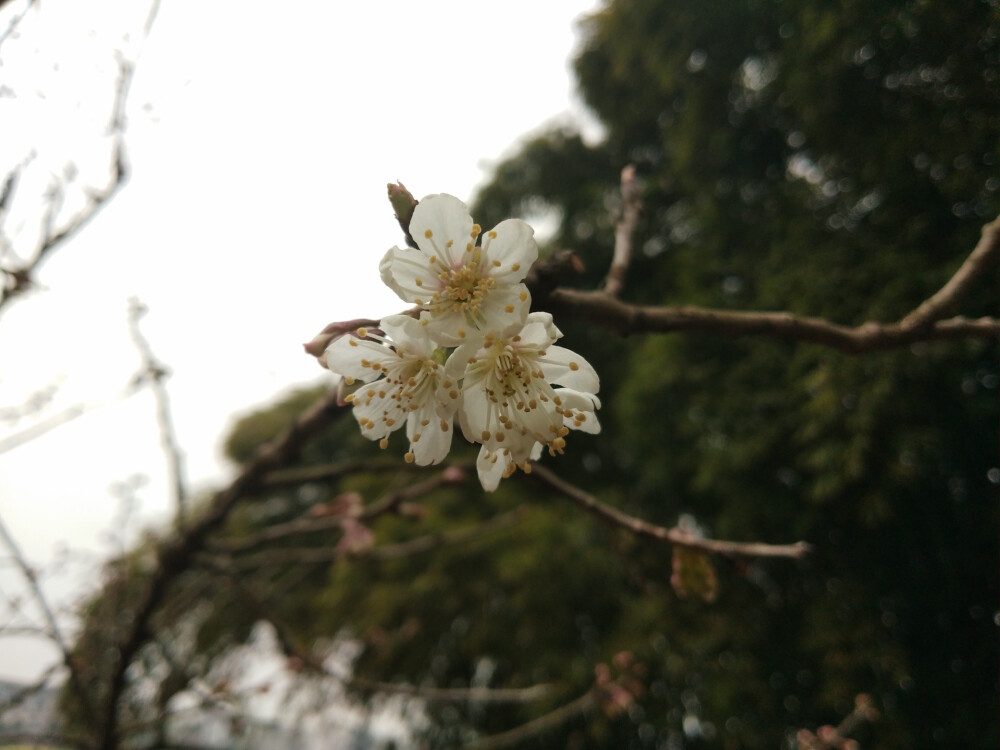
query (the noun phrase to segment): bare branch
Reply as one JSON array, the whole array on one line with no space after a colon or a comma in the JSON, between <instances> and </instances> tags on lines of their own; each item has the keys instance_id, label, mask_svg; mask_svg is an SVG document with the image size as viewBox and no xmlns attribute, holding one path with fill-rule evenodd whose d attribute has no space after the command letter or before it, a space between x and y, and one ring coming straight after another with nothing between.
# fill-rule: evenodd
<instances>
[{"instance_id":1,"label":"bare branch","mask_svg":"<svg viewBox=\"0 0 1000 750\"><path fill-rule=\"evenodd\" d=\"M802 541L788 545L776 545L753 542L746 543L699 538L679 527L668 528L654 525L604 504L588 493L560 478L544 466L533 464L530 476L561 494L610 525L624 529L638 536L661 542L731 557L775 557L801 559L811 551L811 545Z\"/></svg>"},{"instance_id":2,"label":"bare branch","mask_svg":"<svg viewBox=\"0 0 1000 750\"><path fill-rule=\"evenodd\" d=\"M620 214L615 223L615 242L612 262L604 287L604 293L616 298L623 290L633 251L633 241L642 207L636 178L634 165L628 165L621 171L621 194L623 203Z\"/></svg>"},{"instance_id":3,"label":"bare branch","mask_svg":"<svg viewBox=\"0 0 1000 750\"><path fill-rule=\"evenodd\" d=\"M27 14L35 4L36 0L27 0L22 10L11 19L10 23L4 31L0 35L0 45L14 33ZM0 9L10 1L8 0L0 0Z\"/></svg>"},{"instance_id":4,"label":"bare branch","mask_svg":"<svg viewBox=\"0 0 1000 750\"><path fill-rule=\"evenodd\" d=\"M1000 340L1000 319L987 317L974 320L960 317L937 321L927 327L903 327L900 323L882 324L869 322L854 328L831 323L823 319L796 316L786 312L761 312L727 311L693 307L641 306L624 303L602 292L588 292L561 288L555 290L540 304L548 311L611 329L622 335L642 333L699 332L731 338L755 335L823 345L851 354L900 348L919 341L973 339Z\"/></svg>"},{"instance_id":5,"label":"bare branch","mask_svg":"<svg viewBox=\"0 0 1000 750\"><path fill-rule=\"evenodd\" d=\"M171 414L168 391L163 383L169 372L155 357L147 340L143 335L139 326L139 320L146 311L146 307L137 299L131 299L129 311L129 329L133 342L141 357L144 375L151 388L156 405L157 421L161 442L167 461L167 470L175 507L175 525L180 532L186 524L187 504L187 495L182 453L176 435Z\"/></svg>"},{"instance_id":6,"label":"bare branch","mask_svg":"<svg viewBox=\"0 0 1000 750\"><path fill-rule=\"evenodd\" d=\"M150 633L150 621L162 602L171 583L192 564L195 555L203 549L208 535L220 526L239 503L260 490L267 474L292 462L311 437L331 424L347 411L338 406L337 392L333 390L300 417L283 435L261 447L227 488L217 493L208 511L198 519L192 521L183 534L162 543L157 552L158 563L150 576L147 587L129 622L128 629L120 644L110 686L96 723L99 728L98 749L113 750L118 744L118 725L117 704L125 685L125 673L133 658Z\"/></svg>"},{"instance_id":7,"label":"bare branch","mask_svg":"<svg viewBox=\"0 0 1000 750\"><path fill-rule=\"evenodd\" d=\"M33 597L42 614L45 624L46 635L58 648L62 657L62 663L68 668L71 683L82 705L89 711L93 711L90 694L85 685L74 662L71 651L64 637L46 597L39 586L37 572L29 565L20 548L4 523L0 519L0 539L9 550L29 587Z\"/></svg>"},{"instance_id":8,"label":"bare branch","mask_svg":"<svg viewBox=\"0 0 1000 750\"><path fill-rule=\"evenodd\" d=\"M588 713L596 709L599 703L599 690L594 689L551 712L506 732L490 736L463 746L465 750L498 750L502 748L512 747L562 726L580 715Z\"/></svg>"},{"instance_id":9,"label":"bare branch","mask_svg":"<svg viewBox=\"0 0 1000 750\"><path fill-rule=\"evenodd\" d=\"M962 299L979 279L995 266L1000 258L1000 217L983 227L981 237L973 251L946 284L937 292L900 321L900 326L904 328L925 328L940 319Z\"/></svg>"},{"instance_id":10,"label":"bare branch","mask_svg":"<svg viewBox=\"0 0 1000 750\"><path fill-rule=\"evenodd\" d=\"M395 544L386 544L348 553L327 545L318 547L276 548L249 555L228 558L227 562L232 568L242 571L267 567L294 564L304 565L335 562L344 558L383 561L408 557L442 547L468 542L513 525L522 519L524 514L522 507L487 520L445 533L428 534ZM293 533L304 533L340 526L340 519L315 519L315 525L312 529L296 523L285 525L283 536Z\"/></svg>"},{"instance_id":11,"label":"bare branch","mask_svg":"<svg viewBox=\"0 0 1000 750\"><path fill-rule=\"evenodd\" d=\"M551 312L610 329L622 335L642 333L697 332L733 338L754 335L819 344L850 353L895 349L920 341L953 340L976 338L991 341L1000 340L1000 319L992 317L973 319L960 316L944 319L939 317L964 296L975 282L984 276L1000 260L1000 218L984 227L982 238L969 257L942 289L898 322L888 323L867 322L855 327L841 325L819 318L798 316L785 312L728 311L688 306L642 306L625 303L604 291L585 291L552 287L540 281L543 274L527 279L536 305Z\"/></svg>"},{"instance_id":12,"label":"bare branch","mask_svg":"<svg viewBox=\"0 0 1000 750\"><path fill-rule=\"evenodd\" d=\"M128 172L124 134L125 108L134 70L132 63L119 58L119 77L110 125L110 129L114 136L114 148L112 158L112 173L108 184L102 189L87 191L88 206L64 227L57 231L52 227L51 208L46 230L32 258L16 268L2 269L8 280L0 290L0 312L11 301L33 286L33 275L47 257L65 242L80 232L121 189L127 180Z\"/></svg>"}]
</instances>

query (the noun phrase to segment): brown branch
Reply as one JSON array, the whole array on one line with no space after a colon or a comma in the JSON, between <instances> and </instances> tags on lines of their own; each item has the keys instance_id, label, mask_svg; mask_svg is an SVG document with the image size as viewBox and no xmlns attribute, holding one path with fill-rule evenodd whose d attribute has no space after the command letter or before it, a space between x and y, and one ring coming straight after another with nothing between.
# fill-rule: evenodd
<instances>
[{"instance_id":1,"label":"brown branch","mask_svg":"<svg viewBox=\"0 0 1000 750\"><path fill-rule=\"evenodd\" d=\"M633 164L628 165L621 171L621 193L623 203L620 214L615 223L615 241L612 261L604 287L604 293L612 297L617 297L623 290L633 251L633 241L642 207Z\"/></svg>"},{"instance_id":2,"label":"brown branch","mask_svg":"<svg viewBox=\"0 0 1000 750\"><path fill-rule=\"evenodd\" d=\"M984 276L995 265L1000 257L1000 217L983 227L981 237L973 251L955 273L943 287L900 321L900 326L904 328L925 328L940 319L964 297L978 280Z\"/></svg>"},{"instance_id":3,"label":"brown branch","mask_svg":"<svg viewBox=\"0 0 1000 750\"><path fill-rule=\"evenodd\" d=\"M801 559L812 550L808 543L800 541L789 545L776 545L754 542L738 542L698 538L678 526L670 528L655 525L627 514L601 502L588 493L560 478L544 466L533 464L529 476L555 490L576 504L612 526L624 529L640 537L710 553L733 557L775 557Z\"/></svg>"},{"instance_id":4,"label":"brown branch","mask_svg":"<svg viewBox=\"0 0 1000 750\"><path fill-rule=\"evenodd\" d=\"M580 715L595 710L599 704L600 690L594 689L549 713L508 731L486 737L463 746L464 750L495 750L519 745L539 735L553 730L567 723Z\"/></svg>"},{"instance_id":5,"label":"brown branch","mask_svg":"<svg viewBox=\"0 0 1000 750\"><path fill-rule=\"evenodd\" d=\"M48 228L35 251L34 257L15 268L3 269L8 281L0 290L0 312L10 302L33 286L32 277L44 260L64 243L77 234L93 219L122 188L127 181L128 171L124 133L125 110L134 70L133 63L119 58L119 77L109 130L114 134L114 148L112 158L112 175L109 183L103 189L87 191L88 205L68 225L57 231Z\"/></svg>"},{"instance_id":6,"label":"brown branch","mask_svg":"<svg viewBox=\"0 0 1000 750\"><path fill-rule=\"evenodd\" d=\"M732 338L755 335L823 345L849 353L895 349L920 341L953 340L972 338L995 341L1000 340L1000 319L993 317L971 319L959 316L941 320L941 315L956 304L1000 259L1000 218L984 226L982 238L964 263L940 290L899 321L890 323L867 322L855 327L840 325L821 318L799 316L785 312L728 311L689 306L643 306L624 303L605 291L584 291L552 286L548 275L541 273L527 280L536 306L550 312L608 328L622 335L641 333L698 332Z\"/></svg>"},{"instance_id":7,"label":"brown branch","mask_svg":"<svg viewBox=\"0 0 1000 750\"><path fill-rule=\"evenodd\" d=\"M346 411L338 406L336 391L332 391L300 417L284 434L261 447L227 488L217 493L207 512L199 518L192 521L184 533L161 543L157 551L157 563L149 578L147 587L129 621L128 631L119 646L116 664L105 701L95 723L99 728L97 747L101 750L113 750L118 745L118 727L117 704L125 686L126 671L133 658L149 635L151 619L161 604L171 583L192 565L196 554L202 550L209 534L220 526L239 503L263 488L265 475L292 462L311 437L331 424Z\"/></svg>"},{"instance_id":8,"label":"brown branch","mask_svg":"<svg viewBox=\"0 0 1000 750\"><path fill-rule=\"evenodd\" d=\"M368 559L379 561L399 559L427 552L445 546L464 543L513 525L523 518L523 507L450 532L427 534L400 543L380 545L347 553L330 546L271 549L255 554L236 557L232 554L243 549L227 550L231 556L226 558L228 566L241 571L291 564L317 564L335 562L346 557L353 560ZM315 526L309 528L296 522L283 525L287 527L281 536L333 528L340 526L340 519L314 519ZM212 552L217 551L218 545L212 544Z\"/></svg>"},{"instance_id":9,"label":"brown branch","mask_svg":"<svg viewBox=\"0 0 1000 750\"><path fill-rule=\"evenodd\" d=\"M68 670L70 681L81 703L88 712L92 712L94 708L91 697L75 663L70 648L63 635L46 597L40 587L37 573L27 562L20 548L4 523L0 519L0 539L8 549L23 577L28 584L33 597L42 614L45 624L45 634L59 649L63 663Z\"/></svg>"},{"instance_id":10,"label":"brown branch","mask_svg":"<svg viewBox=\"0 0 1000 750\"><path fill-rule=\"evenodd\" d=\"M170 409L169 394L163 382L169 372L155 357L147 340L143 335L139 326L139 319L146 313L146 308L138 299L131 299L128 319L130 335L141 359L144 377L151 389L155 403L158 429L163 450L167 460L167 473L175 508L175 527L181 532L186 524L187 506L187 495L181 448L177 440Z\"/></svg>"},{"instance_id":11,"label":"brown branch","mask_svg":"<svg viewBox=\"0 0 1000 750\"><path fill-rule=\"evenodd\" d=\"M553 291L539 304L550 312L608 328L622 335L643 333L699 332L731 338L754 335L767 336L779 339L819 344L850 353L895 349L920 341L968 339L1000 340L1000 319L987 317L976 319L958 317L936 321L925 327L903 326L899 323L882 324L870 322L854 327L839 325L819 318L803 317L784 312L725 311L695 307L643 306L624 303L602 292L582 291L560 288Z\"/></svg>"}]
</instances>

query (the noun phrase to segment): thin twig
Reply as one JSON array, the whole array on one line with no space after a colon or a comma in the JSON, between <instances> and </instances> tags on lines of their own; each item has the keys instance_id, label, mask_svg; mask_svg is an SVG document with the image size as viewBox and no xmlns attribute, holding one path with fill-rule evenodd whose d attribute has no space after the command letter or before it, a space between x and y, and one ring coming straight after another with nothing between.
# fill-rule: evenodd
<instances>
[{"instance_id":1,"label":"thin twig","mask_svg":"<svg viewBox=\"0 0 1000 750\"><path fill-rule=\"evenodd\" d=\"M725 337L766 336L779 339L820 344L851 354L900 348L919 341L954 340L975 338L991 341L1000 340L1000 319L993 317L970 319L962 315L942 320L940 316L953 306L1000 261L1000 218L984 226L982 237L968 258L941 289L897 322L885 323L867 322L855 327L840 325L821 318L799 316L785 312L728 311L690 306L642 306L625 303L605 291L584 291L552 286L540 282L544 268L539 270L535 281L529 276L528 283L536 306L553 313L607 328L623 335L639 333L701 332Z\"/></svg>"},{"instance_id":2,"label":"thin twig","mask_svg":"<svg viewBox=\"0 0 1000 750\"><path fill-rule=\"evenodd\" d=\"M6 41L17 28L35 4L36 0L27 0L22 10L12 18L10 23L0 36L0 46ZM7 4L8 0L2 0L0 3L0 8Z\"/></svg>"},{"instance_id":3,"label":"thin twig","mask_svg":"<svg viewBox=\"0 0 1000 750\"><path fill-rule=\"evenodd\" d=\"M679 527L669 528L655 525L627 514L601 502L588 493L560 478L544 466L533 464L529 476L554 489L581 507L609 524L629 531L637 536L715 554L733 557L775 557L801 559L811 551L811 545L802 541L787 545L777 545L754 542L737 542L699 538Z\"/></svg>"},{"instance_id":4,"label":"thin twig","mask_svg":"<svg viewBox=\"0 0 1000 750\"><path fill-rule=\"evenodd\" d=\"M899 323L882 324L870 322L854 327L835 324L823 319L797 316L786 312L757 312L716 310L696 307L642 306L625 303L602 292L590 292L558 288L539 304L549 312L607 328L623 335L643 333L699 332L730 338L749 336L766 336L778 339L823 345L851 354L874 351L896 349L921 341L958 340L967 339L1000 340L1000 319L988 317L973 319L958 317L937 321L926 327L903 326Z\"/></svg>"},{"instance_id":5,"label":"thin twig","mask_svg":"<svg viewBox=\"0 0 1000 750\"><path fill-rule=\"evenodd\" d=\"M157 564L149 577L147 587L128 622L128 629L118 648L117 659L97 724L99 731L97 746L100 750L112 750L118 746L118 725L117 704L124 689L126 670L150 632L150 621L162 602L170 585L178 575L189 569L197 553L203 549L208 535L222 525L239 503L259 491L267 474L292 462L312 436L329 426L347 411L338 405L337 392L333 390L299 417L285 433L261 447L227 488L217 493L207 512L197 520L192 520L185 533L163 542L157 551Z\"/></svg>"},{"instance_id":6,"label":"thin twig","mask_svg":"<svg viewBox=\"0 0 1000 750\"><path fill-rule=\"evenodd\" d=\"M146 311L146 307L139 300L131 299L128 319L130 335L141 359L145 378L151 389L156 407L158 429L163 450L167 460L167 472L175 509L175 527L181 532L186 524L187 506L187 495L182 452L177 440L170 409L169 395L164 382L168 374L167 369L157 360L147 340L140 330L139 321Z\"/></svg>"},{"instance_id":7,"label":"thin twig","mask_svg":"<svg viewBox=\"0 0 1000 750\"><path fill-rule=\"evenodd\" d=\"M615 241L612 261L604 287L604 293L616 298L623 290L627 273L632 259L634 237L642 208L636 176L636 168L632 165L628 165L621 171L621 189L622 205L621 212L615 224Z\"/></svg>"},{"instance_id":8,"label":"thin twig","mask_svg":"<svg viewBox=\"0 0 1000 750\"><path fill-rule=\"evenodd\" d=\"M595 689L560 707L551 712L508 731L486 737L463 746L464 750L495 750L515 746L564 725L578 716L594 710L599 704L599 691Z\"/></svg>"},{"instance_id":9,"label":"thin twig","mask_svg":"<svg viewBox=\"0 0 1000 750\"><path fill-rule=\"evenodd\" d=\"M900 321L900 326L904 328L923 328L940 319L964 297L979 279L983 277L995 265L1000 257L1000 217L983 227L980 239L973 251L955 273L943 287Z\"/></svg>"},{"instance_id":10,"label":"thin twig","mask_svg":"<svg viewBox=\"0 0 1000 750\"><path fill-rule=\"evenodd\" d=\"M427 534L400 543L380 545L347 553L328 545L318 547L276 548L250 555L230 556L227 561L235 569L243 571L267 567L294 564L304 565L334 562L348 557L353 560L366 559L382 561L399 559L427 552L441 547L465 543L513 525L523 518L524 509L518 508L482 522L444 533ZM288 528L282 537L292 533L304 533L340 526L340 519L314 519L320 526L310 529L296 524L294 528ZM217 545L213 544L211 548L214 553ZM231 555L238 550L230 550Z\"/></svg>"},{"instance_id":11,"label":"thin twig","mask_svg":"<svg viewBox=\"0 0 1000 750\"><path fill-rule=\"evenodd\" d=\"M40 587L36 571L28 564L20 548L4 523L0 519L0 539L9 550L29 587L33 597L44 618L46 635L59 649L63 663L69 671L70 681L81 703L89 713L94 710L90 694L85 685L74 661L69 645L64 637L46 597Z\"/></svg>"}]
</instances>

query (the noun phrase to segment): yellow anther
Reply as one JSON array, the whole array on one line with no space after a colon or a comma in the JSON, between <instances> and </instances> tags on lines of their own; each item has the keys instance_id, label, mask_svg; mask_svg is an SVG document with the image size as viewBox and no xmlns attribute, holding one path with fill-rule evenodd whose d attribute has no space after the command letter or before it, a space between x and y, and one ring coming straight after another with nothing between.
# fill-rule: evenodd
<instances>
[{"instance_id":1,"label":"yellow anther","mask_svg":"<svg viewBox=\"0 0 1000 750\"><path fill-rule=\"evenodd\" d=\"M383 419L386 425L387 426L391 427L395 424L395 420L387 417Z\"/></svg>"},{"instance_id":2,"label":"yellow anther","mask_svg":"<svg viewBox=\"0 0 1000 750\"><path fill-rule=\"evenodd\" d=\"M442 419L441 419L439 424L440 428L443 432L447 432L449 427L449 426L446 420Z\"/></svg>"},{"instance_id":3,"label":"yellow anther","mask_svg":"<svg viewBox=\"0 0 1000 750\"><path fill-rule=\"evenodd\" d=\"M453 246L454 242L453 240L448 240L446 243L446 248L450 248L449 249Z\"/></svg>"},{"instance_id":4,"label":"yellow anther","mask_svg":"<svg viewBox=\"0 0 1000 750\"><path fill-rule=\"evenodd\" d=\"M419 442L421 435L421 433L415 433L410 441L414 443Z\"/></svg>"},{"instance_id":5,"label":"yellow anther","mask_svg":"<svg viewBox=\"0 0 1000 750\"><path fill-rule=\"evenodd\" d=\"M416 286L421 287L423 286L423 282L421 278L416 278L415 281Z\"/></svg>"},{"instance_id":6,"label":"yellow anther","mask_svg":"<svg viewBox=\"0 0 1000 750\"><path fill-rule=\"evenodd\" d=\"M404 454L404 458L407 463L413 463L415 459L414 453L412 452L408 452Z\"/></svg>"},{"instance_id":7,"label":"yellow anther","mask_svg":"<svg viewBox=\"0 0 1000 750\"><path fill-rule=\"evenodd\" d=\"M481 437L483 442L489 441L490 440L491 434L488 430L483 430L482 433Z\"/></svg>"},{"instance_id":8,"label":"yellow anther","mask_svg":"<svg viewBox=\"0 0 1000 750\"><path fill-rule=\"evenodd\" d=\"M349 345L352 346L358 346L358 343L356 339L352 337L352 338L349 339Z\"/></svg>"},{"instance_id":9,"label":"yellow anther","mask_svg":"<svg viewBox=\"0 0 1000 750\"><path fill-rule=\"evenodd\" d=\"M434 235L431 229L427 229L424 233L425 238L430 238Z\"/></svg>"},{"instance_id":10,"label":"yellow anther","mask_svg":"<svg viewBox=\"0 0 1000 750\"><path fill-rule=\"evenodd\" d=\"M522 302L527 300L528 298L528 293L525 291L521 291L519 295L519 297Z\"/></svg>"},{"instance_id":11,"label":"yellow anther","mask_svg":"<svg viewBox=\"0 0 1000 750\"><path fill-rule=\"evenodd\" d=\"M499 442L503 442L505 439L505 433L498 431L495 436L496 440Z\"/></svg>"},{"instance_id":12,"label":"yellow anther","mask_svg":"<svg viewBox=\"0 0 1000 750\"><path fill-rule=\"evenodd\" d=\"M491 230L488 232L488 236L492 239L497 237L497 233L495 230Z\"/></svg>"},{"instance_id":13,"label":"yellow anther","mask_svg":"<svg viewBox=\"0 0 1000 750\"><path fill-rule=\"evenodd\" d=\"M520 264L516 262L514 263L513 263L510 270L515 272L519 270L520 268Z\"/></svg>"},{"instance_id":14,"label":"yellow anther","mask_svg":"<svg viewBox=\"0 0 1000 750\"><path fill-rule=\"evenodd\" d=\"M387 438L383 438L379 441L379 445L381 449L386 449L388 446L388 440Z\"/></svg>"},{"instance_id":15,"label":"yellow anther","mask_svg":"<svg viewBox=\"0 0 1000 750\"><path fill-rule=\"evenodd\" d=\"M363 338L367 337L368 333L366 328L365 327L361 327L357 329L357 333L359 337Z\"/></svg>"},{"instance_id":16,"label":"yellow anther","mask_svg":"<svg viewBox=\"0 0 1000 750\"><path fill-rule=\"evenodd\" d=\"M515 308L513 304L507 304L505 307L505 312L509 313L513 313Z\"/></svg>"},{"instance_id":17,"label":"yellow anther","mask_svg":"<svg viewBox=\"0 0 1000 750\"><path fill-rule=\"evenodd\" d=\"M453 399L457 399L459 395L457 390L453 389L449 392L449 397Z\"/></svg>"},{"instance_id":18,"label":"yellow anther","mask_svg":"<svg viewBox=\"0 0 1000 750\"><path fill-rule=\"evenodd\" d=\"M473 224L471 234L470 236L474 239L480 235L482 231L481 227L477 224Z\"/></svg>"},{"instance_id":19,"label":"yellow anther","mask_svg":"<svg viewBox=\"0 0 1000 750\"><path fill-rule=\"evenodd\" d=\"M575 362L570 361L569 366L570 370L575 371L579 370L579 365Z\"/></svg>"},{"instance_id":20,"label":"yellow anther","mask_svg":"<svg viewBox=\"0 0 1000 750\"><path fill-rule=\"evenodd\" d=\"M492 264L495 267L499 267L501 266L501 262L498 260L494 260L493 259Z\"/></svg>"}]
</instances>

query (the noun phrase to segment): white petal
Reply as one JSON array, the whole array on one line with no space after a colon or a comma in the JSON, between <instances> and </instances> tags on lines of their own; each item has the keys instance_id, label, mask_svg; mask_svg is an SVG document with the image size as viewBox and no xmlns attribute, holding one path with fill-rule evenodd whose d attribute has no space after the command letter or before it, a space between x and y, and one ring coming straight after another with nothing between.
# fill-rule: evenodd
<instances>
[{"instance_id":1,"label":"white petal","mask_svg":"<svg viewBox=\"0 0 1000 750\"><path fill-rule=\"evenodd\" d=\"M407 435L410 440L410 449L414 455L415 464L426 465L437 464L446 457L450 449L452 437L452 424L450 420L443 420L436 413L433 404L428 404L426 407L411 413L407 419ZM426 420L426 425L422 424Z\"/></svg>"},{"instance_id":2,"label":"white petal","mask_svg":"<svg viewBox=\"0 0 1000 750\"><path fill-rule=\"evenodd\" d=\"M465 375L469 359L475 359L480 348L482 339L477 336L475 340L464 343L456 348L448 358L445 365L445 372L448 377L455 379L462 379Z\"/></svg>"},{"instance_id":3,"label":"white petal","mask_svg":"<svg viewBox=\"0 0 1000 750\"><path fill-rule=\"evenodd\" d=\"M398 345L399 349L407 353L417 354L426 357L430 357L436 347L429 339L425 327L421 325L419 321L407 315L392 315L382 319L380 327L394 343Z\"/></svg>"},{"instance_id":4,"label":"white petal","mask_svg":"<svg viewBox=\"0 0 1000 750\"><path fill-rule=\"evenodd\" d=\"M492 230L484 235L482 243L486 263L493 267L493 261L497 261L499 265L493 275L497 277L505 277L514 282L523 280L538 256L538 247L533 237L534 231L530 225L518 219L508 219L500 223Z\"/></svg>"},{"instance_id":5,"label":"white petal","mask_svg":"<svg viewBox=\"0 0 1000 750\"><path fill-rule=\"evenodd\" d=\"M569 389L561 388L554 391L560 398L563 408L571 409L584 415L585 419L581 421L569 418L564 418L564 425L572 429L591 434L600 434L601 427L595 413L596 409L600 408L600 401L597 396L590 393L583 393Z\"/></svg>"},{"instance_id":6,"label":"white petal","mask_svg":"<svg viewBox=\"0 0 1000 750\"><path fill-rule=\"evenodd\" d=\"M487 330L496 331L504 331L509 327L525 321L529 311L531 300L526 288L522 283L511 287L495 287L484 300L481 310L487 322L483 327Z\"/></svg>"},{"instance_id":7,"label":"white petal","mask_svg":"<svg viewBox=\"0 0 1000 750\"><path fill-rule=\"evenodd\" d=\"M472 234L473 221L465 204L456 197L446 194L434 194L421 199L415 208L409 227L411 235L422 252L428 257L435 256L446 259L447 265L453 266L459 263L468 243L476 241Z\"/></svg>"},{"instance_id":8,"label":"white petal","mask_svg":"<svg viewBox=\"0 0 1000 750\"><path fill-rule=\"evenodd\" d=\"M546 354L538 359L544 373L547 382L562 385L580 391L591 393L599 392L599 378L595 370L584 358L572 351L563 347L553 345L547 347Z\"/></svg>"},{"instance_id":9,"label":"white petal","mask_svg":"<svg viewBox=\"0 0 1000 750\"><path fill-rule=\"evenodd\" d=\"M508 454L502 452L492 453L484 446L480 451L477 461L477 471L483 489L489 492L496 490L511 460Z\"/></svg>"},{"instance_id":10,"label":"white petal","mask_svg":"<svg viewBox=\"0 0 1000 750\"><path fill-rule=\"evenodd\" d=\"M326 350L325 355L328 369L336 373L362 381L367 383L380 376L380 372L363 365L363 361L382 363L391 361L395 356L388 348L370 340L360 339L352 335L344 335L333 341Z\"/></svg>"},{"instance_id":11,"label":"white petal","mask_svg":"<svg viewBox=\"0 0 1000 750\"><path fill-rule=\"evenodd\" d=\"M380 264L380 271L383 282L403 300L411 303L419 300L426 302L439 285L436 272L432 270L427 256L415 249L393 247L383 258Z\"/></svg>"}]
</instances>

